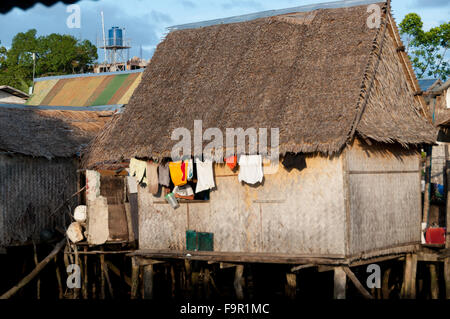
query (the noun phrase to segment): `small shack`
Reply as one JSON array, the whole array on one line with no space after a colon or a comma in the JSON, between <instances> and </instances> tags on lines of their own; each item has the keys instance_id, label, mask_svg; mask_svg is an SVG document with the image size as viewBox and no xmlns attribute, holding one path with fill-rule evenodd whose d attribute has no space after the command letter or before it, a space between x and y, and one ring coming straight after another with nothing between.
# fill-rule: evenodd
<instances>
[{"instance_id":1,"label":"small shack","mask_svg":"<svg viewBox=\"0 0 450 319\"><path fill-rule=\"evenodd\" d=\"M239 169L233 172L225 164L214 164L215 187L209 193L209 198L179 200L180 207L175 210L165 201L163 192L155 197L146 188L138 187L139 227L139 250L134 254L145 266L156 260L181 259L233 263L272 263L306 265L330 265L335 267L335 298L344 296L346 275L355 279L347 267L415 252L421 240L420 146L435 143L437 132L426 116L426 103L417 93L420 89L402 43L388 3L370 1L347 1L335 4L332 9L318 5L174 27L157 49L125 111L110 122L91 144L83 161L88 169L97 169L135 159L159 163L170 159L175 142L171 137L176 128L185 128L194 134L194 121L202 120L203 129L217 128L224 132L229 128L279 128L280 162L295 154L305 159L305 168L288 170L280 163L275 174L265 173L262 183L251 185L238 181ZM189 231L213 234L213 251L188 249ZM379 28L368 26L368 4L379 5L382 16ZM407 269L414 269L411 258L407 258ZM409 279L405 294L410 295L412 290ZM235 152L238 157L248 154Z\"/></svg>"},{"instance_id":2,"label":"small shack","mask_svg":"<svg viewBox=\"0 0 450 319\"><path fill-rule=\"evenodd\" d=\"M29 98L29 95L13 87L6 85L0 85L0 103L7 103L22 104L26 103L28 98Z\"/></svg>"},{"instance_id":3,"label":"small shack","mask_svg":"<svg viewBox=\"0 0 450 319\"><path fill-rule=\"evenodd\" d=\"M82 150L109 119L113 112L105 111L71 110L59 107L36 107L2 104L0 108L0 173L0 246L6 247L41 242L42 231L55 232L58 227L63 230L71 220L66 211L74 208L78 201L78 196L71 196L78 192L79 180L77 171L79 168L79 158Z\"/></svg>"}]
</instances>

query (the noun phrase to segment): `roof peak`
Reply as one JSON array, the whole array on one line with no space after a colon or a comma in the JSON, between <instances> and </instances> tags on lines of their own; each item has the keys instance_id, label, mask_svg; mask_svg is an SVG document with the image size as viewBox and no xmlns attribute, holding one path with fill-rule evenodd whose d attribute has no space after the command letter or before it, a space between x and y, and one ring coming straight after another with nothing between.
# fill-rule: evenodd
<instances>
[{"instance_id":1,"label":"roof peak","mask_svg":"<svg viewBox=\"0 0 450 319\"><path fill-rule=\"evenodd\" d=\"M339 1L320 3L275 10L269 10L253 13L242 15L203 21L185 24L171 26L167 28L169 31L200 28L214 25L244 22L261 18L265 18L285 14L297 12L308 12L320 9L332 9L345 8L384 2L383 0L342 0L344 1Z\"/></svg>"}]
</instances>

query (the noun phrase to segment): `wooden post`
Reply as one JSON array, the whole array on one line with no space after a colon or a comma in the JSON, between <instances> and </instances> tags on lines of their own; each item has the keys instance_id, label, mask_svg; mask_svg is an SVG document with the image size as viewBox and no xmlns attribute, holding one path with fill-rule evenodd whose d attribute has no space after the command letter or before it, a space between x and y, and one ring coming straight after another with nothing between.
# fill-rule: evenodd
<instances>
[{"instance_id":1,"label":"wooden post","mask_svg":"<svg viewBox=\"0 0 450 319\"><path fill-rule=\"evenodd\" d=\"M417 254L407 254L405 260L403 290L403 299L416 299L416 283L417 261Z\"/></svg>"},{"instance_id":2,"label":"wooden post","mask_svg":"<svg viewBox=\"0 0 450 319\"><path fill-rule=\"evenodd\" d=\"M138 290L139 278L139 265L137 261L137 257L132 256L134 257L131 258L132 263L132 267L131 286L131 299L137 299Z\"/></svg>"},{"instance_id":3,"label":"wooden post","mask_svg":"<svg viewBox=\"0 0 450 319\"><path fill-rule=\"evenodd\" d=\"M154 275L153 266L154 265L150 264L149 265L145 265L143 268L143 285L144 291L143 298L146 299L153 299L153 291L154 281L153 283Z\"/></svg>"},{"instance_id":4,"label":"wooden post","mask_svg":"<svg viewBox=\"0 0 450 319\"><path fill-rule=\"evenodd\" d=\"M389 299L391 291L391 289L389 285L390 275L392 270L391 268L387 268L384 272L383 276L382 285L382 298L385 299Z\"/></svg>"},{"instance_id":5,"label":"wooden post","mask_svg":"<svg viewBox=\"0 0 450 319\"><path fill-rule=\"evenodd\" d=\"M190 261L186 259L184 261L185 266L186 278L186 290L190 291L192 282L192 277Z\"/></svg>"},{"instance_id":6,"label":"wooden post","mask_svg":"<svg viewBox=\"0 0 450 319\"><path fill-rule=\"evenodd\" d=\"M64 293L61 274L59 267L57 256L56 255L54 259L55 265L55 269L56 277L58 285L58 299L63 299L64 297Z\"/></svg>"},{"instance_id":7,"label":"wooden post","mask_svg":"<svg viewBox=\"0 0 450 319\"><path fill-rule=\"evenodd\" d=\"M426 157L425 182L424 203L422 221L425 223L429 222L428 221L428 214L430 206L430 190L431 184L430 186L431 180L430 182L431 174L431 155L430 153L432 149L432 146L430 146L426 153L427 155Z\"/></svg>"},{"instance_id":8,"label":"wooden post","mask_svg":"<svg viewBox=\"0 0 450 319\"><path fill-rule=\"evenodd\" d=\"M242 279L244 268L244 266L242 265L236 265L234 283L234 285L236 296L238 300L242 300L244 299L244 295L242 285Z\"/></svg>"},{"instance_id":9,"label":"wooden post","mask_svg":"<svg viewBox=\"0 0 450 319\"><path fill-rule=\"evenodd\" d=\"M335 267L334 270L334 299L346 299L346 279L347 277L345 272L342 267Z\"/></svg>"},{"instance_id":10,"label":"wooden post","mask_svg":"<svg viewBox=\"0 0 450 319\"><path fill-rule=\"evenodd\" d=\"M105 279L104 260L104 255L102 254L101 253L99 258L100 260L100 281L101 279L100 288L100 299L104 300L106 298L105 289Z\"/></svg>"},{"instance_id":11,"label":"wooden post","mask_svg":"<svg viewBox=\"0 0 450 319\"><path fill-rule=\"evenodd\" d=\"M35 267L36 266L39 264L37 250L37 245L36 245L33 240L34 256ZM37 299L39 300L40 298L41 282L39 277L37 280L36 286L37 284Z\"/></svg>"},{"instance_id":12,"label":"wooden post","mask_svg":"<svg viewBox=\"0 0 450 319\"><path fill-rule=\"evenodd\" d=\"M296 295L297 283L297 277L295 273L286 273L286 278L285 293L287 297L291 299L295 299Z\"/></svg>"},{"instance_id":13,"label":"wooden post","mask_svg":"<svg viewBox=\"0 0 450 319\"><path fill-rule=\"evenodd\" d=\"M88 273L87 258L87 254L85 254L84 256L84 260L83 267L84 265L83 276L82 295L83 299L88 299ZM83 248L84 252L87 252L88 247L84 246L86 247Z\"/></svg>"},{"instance_id":14,"label":"wooden post","mask_svg":"<svg viewBox=\"0 0 450 319\"><path fill-rule=\"evenodd\" d=\"M370 294L360 282L355 275L348 266L345 266L341 268L343 269L345 273L355 286L360 293L367 299L374 299L374 295L376 294Z\"/></svg>"},{"instance_id":15,"label":"wooden post","mask_svg":"<svg viewBox=\"0 0 450 319\"><path fill-rule=\"evenodd\" d=\"M439 299L439 286L437 269L436 264L432 263L431 262L428 266L430 274L430 284L431 298L434 300Z\"/></svg>"}]
</instances>

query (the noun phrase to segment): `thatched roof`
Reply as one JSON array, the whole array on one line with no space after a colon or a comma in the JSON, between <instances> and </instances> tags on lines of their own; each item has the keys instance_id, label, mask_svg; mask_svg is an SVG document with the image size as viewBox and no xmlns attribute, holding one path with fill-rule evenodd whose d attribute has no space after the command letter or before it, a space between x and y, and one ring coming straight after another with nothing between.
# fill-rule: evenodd
<instances>
[{"instance_id":1,"label":"thatched roof","mask_svg":"<svg viewBox=\"0 0 450 319\"><path fill-rule=\"evenodd\" d=\"M170 137L174 128L185 127L193 133L193 124L196 119L203 120L203 128L216 127L225 132L225 128L280 128L280 152L316 152L331 154L339 152L357 135L378 141L407 145L435 142L437 132L424 117L421 102L413 96L417 82L414 76L405 72L392 32L399 33L388 26L389 22L385 14L380 29L367 27L367 5L353 7L287 14L244 22L216 25L195 29L177 30L169 33L164 41L159 44L153 57L123 114L113 119L91 145L85 159L86 166L138 157L144 158L169 156L175 142Z\"/></svg>"},{"instance_id":2,"label":"thatched roof","mask_svg":"<svg viewBox=\"0 0 450 319\"><path fill-rule=\"evenodd\" d=\"M112 111L79 111L57 110L36 110L25 108L10 108L0 107L0 152L15 153L37 157L44 157L48 158L59 157L70 157L79 153L102 128L111 117Z\"/></svg>"}]
</instances>

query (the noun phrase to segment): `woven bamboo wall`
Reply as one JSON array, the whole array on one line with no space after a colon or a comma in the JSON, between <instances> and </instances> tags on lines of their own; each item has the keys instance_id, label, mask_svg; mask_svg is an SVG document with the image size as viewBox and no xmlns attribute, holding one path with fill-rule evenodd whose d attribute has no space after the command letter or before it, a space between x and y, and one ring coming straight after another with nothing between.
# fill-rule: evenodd
<instances>
[{"instance_id":1,"label":"woven bamboo wall","mask_svg":"<svg viewBox=\"0 0 450 319\"><path fill-rule=\"evenodd\" d=\"M369 147L357 141L354 146L346 151L347 158L345 175L348 180L349 194L349 255L369 252L373 250L420 242L421 204L420 189L419 154L414 150L408 150L393 146L389 147L373 145Z\"/></svg>"},{"instance_id":2,"label":"woven bamboo wall","mask_svg":"<svg viewBox=\"0 0 450 319\"><path fill-rule=\"evenodd\" d=\"M176 210L171 209L162 198L155 198L144 189L139 188L139 244L141 249L162 249L185 250L185 233L187 229L214 233L214 250L225 252L248 252L285 253L315 255L343 255L345 251L345 223L342 164L341 157L331 160L321 157L312 157L307 159L307 168L300 172L295 169L288 173L281 165L276 175L265 175L264 186L254 187L239 183L237 176L233 176L228 167L215 166L215 173L217 190L212 191L209 203L183 204Z\"/></svg>"},{"instance_id":3,"label":"woven bamboo wall","mask_svg":"<svg viewBox=\"0 0 450 319\"><path fill-rule=\"evenodd\" d=\"M42 230L47 228L52 229L56 226L63 226L67 214L62 211L50 216L53 211L57 208L71 195L77 191L76 162L72 159L58 159L48 160L44 158L35 158L17 155L0 155L0 246L22 245L33 240L39 241L39 235ZM76 204L76 198L68 204L73 208Z\"/></svg>"}]
</instances>

